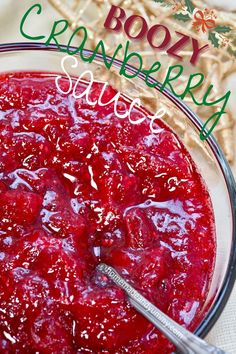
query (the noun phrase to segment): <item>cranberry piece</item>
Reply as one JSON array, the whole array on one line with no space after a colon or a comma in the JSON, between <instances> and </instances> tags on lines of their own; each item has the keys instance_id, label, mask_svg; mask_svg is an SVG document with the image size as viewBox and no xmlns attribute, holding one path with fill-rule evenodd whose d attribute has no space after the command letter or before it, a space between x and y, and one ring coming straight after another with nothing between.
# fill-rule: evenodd
<instances>
[{"instance_id":1,"label":"cranberry piece","mask_svg":"<svg viewBox=\"0 0 236 354\"><path fill-rule=\"evenodd\" d=\"M39 215L40 209L42 205L42 197L39 195L34 193L22 191L14 190L9 190L1 193L0 198L0 214L2 218L5 218L13 223L18 223L24 225L33 223Z\"/></svg>"},{"instance_id":2,"label":"cranberry piece","mask_svg":"<svg viewBox=\"0 0 236 354\"><path fill-rule=\"evenodd\" d=\"M214 219L209 194L190 156L176 135L161 121L156 120L155 127L159 132L154 135L150 130L149 119L135 125L124 119L115 117L113 104L105 106L89 105L85 97L78 99L59 93L55 85L55 77L49 74L23 72L0 75L0 210L0 353L29 353L33 352L62 354L93 353L170 354L175 348L151 324L131 307L123 292L106 277L96 271L97 263L103 262L114 266L121 275L152 302L174 319L190 329L195 329L204 316L203 310L213 271L216 245L215 240ZM90 100L98 99L104 84L96 82L91 85ZM135 121L150 114L145 108L132 110L131 119ZM108 85L102 97L103 103L111 100L118 92ZM128 109L131 103L127 97L120 95L118 110ZM76 90L81 93L88 88L86 82L80 82ZM61 78L60 83L67 90L69 81Z\"/></svg>"},{"instance_id":3,"label":"cranberry piece","mask_svg":"<svg viewBox=\"0 0 236 354\"><path fill-rule=\"evenodd\" d=\"M140 208L135 208L135 207L128 210L125 217L126 221L127 229L127 239L126 243L129 247L136 248L144 248L150 246L155 239L158 239L158 235L156 231L155 231L153 227L152 222L147 216L145 212Z\"/></svg>"}]
</instances>

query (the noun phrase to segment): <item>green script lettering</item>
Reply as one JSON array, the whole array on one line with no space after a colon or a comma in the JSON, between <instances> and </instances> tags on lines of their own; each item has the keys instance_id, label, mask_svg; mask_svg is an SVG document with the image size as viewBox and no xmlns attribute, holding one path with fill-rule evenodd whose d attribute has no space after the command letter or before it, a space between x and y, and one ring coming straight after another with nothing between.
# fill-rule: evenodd
<instances>
[{"instance_id":1,"label":"green script lettering","mask_svg":"<svg viewBox=\"0 0 236 354\"><path fill-rule=\"evenodd\" d=\"M138 76L138 75L142 69L143 63L143 61L141 55L135 52L132 52L128 54L128 51L130 42L128 41L127 40L125 50L124 59L122 63L122 66L120 70L120 74L122 77L122 75L129 79ZM134 69L136 72L132 74L131 75L126 72L126 66L129 60L134 57L138 58L139 62L139 68L134 68Z\"/></svg>"},{"instance_id":2,"label":"green script lettering","mask_svg":"<svg viewBox=\"0 0 236 354\"><path fill-rule=\"evenodd\" d=\"M166 86L168 85L172 93L176 96L177 96L177 94L174 89L170 82L175 80L179 77L180 77L183 72L183 66L181 65L173 65L168 68L168 71L164 82L160 88L160 91L163 91ZM174 77L170 78L172 71L176 68L180 69L179 70Z\"/></svg>"},{"instance_id":3,"label":"green script lettering","mask_svg":"<svg viewBox=\"0 0 236 354\"><path fill-rule=\"evenodd\" d=\"M110 58L107 57L105 49L104 42L101 40L100 40L93 52L93 53L89 59L90 64L95 58L98 53L99 47L100 48L101 46L101 52L99 52L99 54L101 54L103 58L103 61L107 69L110 69L113 64L114 61L116 56L117 56L119 50L123 48L121 44L119 44L116 48L112 57Z\"/></svg>"},{"instance_id":4,"label":"green script lettering","mask_svg":"<svg viewBox=\"0 0 236 354\"><path fill-rule=\"evenodd\" d=\"M149 70L142 70L143 64L143 58L138 52L129 52L129 47L130 43L128 40L124 49L124 57L119 74L124 76L129 79L134 78L142 71L145 75L145 82L148 87L154 88L160 86L161 93L167 86L175 96L184 100L188 93L194 103L199 106L213 106L223 102L221 109L208 118L204 124L200 134L201 140L205 140L212 132L222 115L226 113L225 109L230 97L231 92L229 91L223 96L214 101L207 101L214 87L213 84L209 86L204 94L202 102L198 102L194 96L193 91L203 83L205 78L202 73L191 74L184 90L182 94L178 94L171 83L175 81L183 74L183 65L174 65L169 67L164 81L162 84L156 80L156 82L151 82L151 75L154 73L159 71L161 67L161 63L158 61L151 66ZM123 47L120 43L116 48L112 57L107 57L104 43L101 39L90 56L84 56L83 51L88 37L88 33L85 27L81 26L76 29L71 36L66 49L62 48L57 39L57 37L63 33L68 29L69 25L68 20L62 19L54 22L51 32L45 44L47 47L53 40L56 44L58 49L62 52L67 52L70 56L79 53L82 61L91 63L95 59L97 54L100 54L107 69L110 70L118 53ZM42 11L42 6L39 4L35 4L26 11L20 24L20 31L23 37L32 40L40 40L45 38L45 35L37 36L31 36L25 33L24 28L26 20L31 12L36 8L38 16ZM84 35L81 44L73 51L70 50L71 43L75 36L79 31L83 31ZM127 63L133 58L138 59L138 68L132 67L132 72L131 74L127 72ZM172 73L176 68L178 73L175 73L172 78ZM197 82L193 84L194 78L198 78ZM63 28L59 29L60 24L63 24ZM213 122L209 129L208 127L211 122Z\"/></svg>"},{"instance_id":5,"label":"green script lettering","mask_svg":"<svg viewBox=\"0 0 236 354\"><path fill-rule=\"evenodd\" d=\"M42 6L40 4L36 4L29 8L29 9L24 15L20 24L20 33L26 38L32 40L40 40L45 38L45 36L37 36L35 37L28 35L25 33L23 28L26 20L28 16L32 11L34 8L38 8L37 14L41 14L42 10Z\"/></svg>"},{"instance_id":6,"label":"green script lettering","mask_svg":"<svg viewBox=\"0 0 236 354\"><path fill-rule=\"evenodd\" d=\"M231 93L231 91L228 91L225 95L213 102L206 102L206 100L205 95L203 101L205 105L209 106L213 105L222 101L224 101L224 102L220 110L221 111L216 112L210 117L207 120L204 124L202 129L200 133L200 139L202 140L206 140L207 138L213 131L220 119L222 115L226 113L225 109L230 97ZM212 120L213 122L213 123L210 128L207 128L209 124ZM211 90L213 87L213 85L211 85L208 90L207 93L209 93L209 89Z\"/></svg>"},{"instance_id":7,"label":"green script lettering","mask_svg":"<svg viewBox=\"0 0 236 354\"><path fill-rule=\"evenodd\" d=\"M63 52L66 52L66 50L61 47L56 38L58 36L64 32L65 32L69 25L68 21L64 19L56 21L55 21L53 25L52 29L47 41L46 41L45 45L48 46L50 44L51 40L54 40L59 50ZM57 28L62 22L64 25L61 30L60 29L57 33L56 30Z\"/></svg>"},{"instance_id":8,"label":"green script lettering","mask_svg":"<svg viewBox=\"0 0 236 354\"><path fill-rule=\"evenodd\" d=\"M78 53L79 52L83 51L83 49L88 37L88 33L86 28L84 26L80 26L75 30L70 38L70 39L67 46L67 53L70 55L74 55ZM72 51L70 51L70 49L71 43L75 35L79 33L82 29L84 33L83 39L80 45L76 50ZM86 58L83 58L83 56L80 58L85 61L86 61Z\"/></svg>"},{"instance_id":9,"label":"green script lettering","mask_svg":"<svg viewBox=\"0 0 236 354\"><path fill-rule=\"evenodd\" d=\"M152 88L156 87L157 86L161 84L158 82L154 83L150 83L150 81L148 80L150 80L149 76L154 73L158 71L161 67L161 63L157 61L157 62L154 63L149 70L143 70L143 73L146 75L145 80L146 85Z\"/></svg>"},{"instance_id":10,"label":"green script lettering","mask_svg":"<svg viewBox=\"0 0 236 354\"><path fill-rule=\"evenodd\" d=\"M184 99L188 93L189 93L191 97L193 102L197 105L201 105L195 98L192 92L192 90L193 90L198 87L203 83L205 77L204 74L200 73L194 73L196 74L191 74L188 81L187 85L184 92L179 96L182 99ZM196 83L192 85L192 82L195 77L199 77L199 79Z\"/></svg>"}]
</instances>

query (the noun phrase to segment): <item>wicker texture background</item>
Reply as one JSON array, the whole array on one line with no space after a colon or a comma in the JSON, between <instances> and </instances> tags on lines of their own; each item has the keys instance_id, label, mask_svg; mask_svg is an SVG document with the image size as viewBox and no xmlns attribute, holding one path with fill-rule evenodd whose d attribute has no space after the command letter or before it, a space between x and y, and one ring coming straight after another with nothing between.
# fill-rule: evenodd
<instances>
[{"instance_id":1,"label":"wicker texture background","mask_svg":"<svg viewBox=\"0 0 236 354\"><path fill-rule=\"evenodd\" d=\"M172 18L173 8L163 7L151 0L134 1L134 0L68 0L48 0L64 17L68 19L72 29L77 27L83 25L89 30L89 39L86 45L87 48L94 49L99 40L103 39L107 47L107 54L113 54L115 48L118 44L127 41L123 33L108 31L104 28L104 20L108 10L112 4L120 5L129 13L138 14L144 17L150 25L157 23L165 24L174 30L182 32L198 39L203 46L206 42L206 38L196 34L190 23L177 21ZM212 83L215 88L214 92L211 98L214 100L220 97L226 92L222 86L222 82L231 74L236 71L236 60L223 48L219 49L212 46L201 57L193 71L196 72L202 72L205 76L205 82L196 91L196 96L200 101L208 86ZM234 139L233 130L235 121L232 113L228 107L227 113L222 116L215 130L215 136L222 147L229 162L233 163L234 157ZM145 67L149 68L151 64L158 60L165 63L158 74L158 79L162 82L165 76L167 67L178 63L176 59L172 58L164 53L152 50L147 41L133 41L131 45L131 50L137 50L144 58ZM216 12L217 16L217 25L225 25L230 26L236 32L236 13L224 11L218 8ZM218 110L216 106L208 107L198 107L192 102L191 98L187 96L184 101L204 120L205 120ZM189 59L192 53L188 48L180 53L185 57L184 61L189 68ZM193 1L195 6L200 9L209 8L208 4L201 0ZM183 91L188 79L188 74L182 77L178 89ZM155 97L149 97L149 104L152 103L152 109L157 109ZM173 0L173 5L182 6L182 2ZM119 58L122 59L122 53Z\"/></svg>"}]
</instances>

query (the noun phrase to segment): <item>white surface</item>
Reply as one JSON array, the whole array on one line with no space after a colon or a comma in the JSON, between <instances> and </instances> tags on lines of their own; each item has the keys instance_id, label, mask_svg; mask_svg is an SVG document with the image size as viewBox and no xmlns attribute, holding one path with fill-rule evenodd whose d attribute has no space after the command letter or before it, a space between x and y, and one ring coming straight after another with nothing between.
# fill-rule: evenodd
<instances>
[{"instance_id":1,"label":"white surface","mask_svg":"<svg viewBox=\"0 0 236 354\"><path fill-rule=\"evenodd\" d=\"M229 11L232 10L236 10L236 1L234 0L207 0L207 2L209 5L209 7L219 7Z\"/></svg>"},{"instance_id":2,"label":"white surface","mask_svg":"<svg viewBox=\"0 0 236 354\"><path fill-rule=\"evenodd\" d=\"M0 0L0 43L24 41L19 32L19 24L23 14L29 7L29 6L39 2L43 5L43 13L40 17L40 21L35 21L31 34L47 34L55 19L62 18L59 14L55 12L46 0L34 1L36 0L23 0L19 1L13 0ZM230 299L222 315L210 333L207 337L208 342L220 347L229 353L236 354L236 287L235 287ZM236 0L208 0L209 5L211 4L223 7L230 10L236 9ZM236 89L236 74L227 83L228 87ZM231 102L236 117L236 108L235 104L236 100L235 89L233 95L233 99ZM65 42L68 37L65 35L64 38ZM236 177L236 168L234 168L235 175Z\"/></svg>"}]
</instances>

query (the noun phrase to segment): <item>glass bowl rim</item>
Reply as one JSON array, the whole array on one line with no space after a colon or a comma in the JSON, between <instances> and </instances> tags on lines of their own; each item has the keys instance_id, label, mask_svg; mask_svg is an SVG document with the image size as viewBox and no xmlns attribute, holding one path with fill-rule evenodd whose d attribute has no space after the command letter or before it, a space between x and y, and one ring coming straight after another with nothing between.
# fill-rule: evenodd
<instances>
[{"instance_id":1,"label":"glass bowl rim","mask_svg":"<svg viewBox=\"0 0 236 354\"><path fill-rule=\"evenodd\" d=\"M203 337L207 335L221 314L228 300L234 285L236 278L236 183L231 169L221 149L215 139L211 134L206 140L219 166L225 181L228 192L231 207L232 225L232 241L229 262L225 276L220 291L215 299L211 308L196 330L195 332L198 336ZM52 44L46 46L44 43L34 42L15 42L0 44L0 53L20 51L35 51L57 52L66 55L66 50L68 49L68 46L60 44L60 46L65 52L61 52L57 46ZM158 91L171 101L174 105L182 111L199 132L203 127L203 123L200 119L186 104L167 89L160 91L160 83L149 75L149 83L158 85L154 89ZM137 72L136 68L129 64L125 65L126 70L133 74ZM121 67L122 61L115 58L112 65L117 67ZM92 54L93 50L83 49L83 55L88 56ZM136 76L143 81L145 80L145 74L141 72ZM94 58L101 61L103 58L102 54L97 53ZM73 46L69 46L70 50L76 50L77 48ZM106 55L106 59L112 59L110 56ZM78 53L73 55L79 57Z\"/></svg>"}]
</instances>

